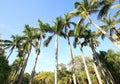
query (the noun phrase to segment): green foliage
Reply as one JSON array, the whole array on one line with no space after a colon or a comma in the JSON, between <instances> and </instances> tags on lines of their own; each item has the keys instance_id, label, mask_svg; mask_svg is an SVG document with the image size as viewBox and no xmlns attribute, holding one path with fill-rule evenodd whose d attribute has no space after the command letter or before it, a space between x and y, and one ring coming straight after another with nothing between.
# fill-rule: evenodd
<instances>
[{"instance_id":1,"label":"green foliage","mask_svg":"<svg viewBox=\"0 0 120 84\"><path fill-rule=\"evenodd\" d=\"M22 84L29 84L29 81L30 77L29 73L24 73L23 77Z\"/></svg>"},{"instance_id":2,"label":"green foliage","mask_svg":"<svg viewBox=\"0 0 120 84\"><path fill-rule=\"evenodd\" d=\"M38 73L35 75L33 83L36 84L54 84L54 73L52 72L42 72Z\"/></svg>"},{"instance_id":3,"label":"green foliage","mask_svg":"<svg viewBox=\"0 0 120 84\"><path fill-rule=\"evenodd\" d=\"M10 66L8 64L8 60L6 60L6 57L4 55L4 50L0 48L0 51L3 51L1 52L0 53L0 84L8 84L8 79L10 72Z\"/></svg>"},{"instance_id":4,"label":"green foliage","mask_svg":"<svg viewBox=\"0 0 120 84\"><path fill-rule=\"evenodd\" d=\"M113 77L116 83L117 84L119 84L120 82L120 66L119 68L120 62L120 52L114 52L113 50L109 50L107 51L100 51L100 53L98 53L98 55L102 64L105 69L109 70Z\"/></svg>"}]
</instances>

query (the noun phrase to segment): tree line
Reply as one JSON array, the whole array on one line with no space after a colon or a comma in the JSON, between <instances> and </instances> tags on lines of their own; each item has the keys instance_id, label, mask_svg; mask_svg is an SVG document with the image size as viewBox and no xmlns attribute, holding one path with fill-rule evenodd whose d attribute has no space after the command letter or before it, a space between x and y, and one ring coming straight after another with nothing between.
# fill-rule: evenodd
<instances>
[{"instance_id":1,"label":"tree line","mask_svg":"<svg viewBox=\"0 0 120 84\"><path fill-rule=\"evenodd\" d=\"M81 83L82 82L78 82L76 71L75 66L76 68L75 60L73 57L72 49L71 44L70 38L74 38L73 44L74 48L79 47L82 54L81 56L83 63L87 79L86 78L86 83L91 84L92 84L93 81L91 77L88 65L83 49L84 46L88 48L90 59L91 57L93 67L95 72L94 71L93 75L96 74L97 80L99 84L104 84L102 83L108 84L113 83L111 84L116 84L120 81L118 81L119 74L118 76L113 72L112 71L118 69L110 69L116 67L113 67L118 65L116 63L112 63L107 62L110 58L107 60L106 61L107 57L103 57L98 54L97 55L96 47L100 46L100 41L97 39L100 37L104 40L106 36L119 50L120 48L120 43L119 45L120 35L120 27L119 29L120 20L119 16L120 14L120 10L118 10L113 14L109 14L108 12L110 9L110 7L115 8L116 6L119 7L118 3L114 6L111 5L116 1L114 0L84 0L79 2L75 2L74 5L75 9L74 10L67 13L62 16L56 18L53 22L54 25L52 26L47 23L43 23L40 19L38 22L39 27L37 28L29 26L28 24L24 26L23 35L13 35L11 36L12 40L8 40L0 39L0 42L1 50L5 50L9 49L10 51L9 55L5 57L3 53L2 56L7 61L14 51L16 49L18 53L17 54L17 58L18 56L17 63L18 61L17 67L15 66L12 68L16 68L10 72L10 76L8 77L12 78L11 84L21 84L24 76L24 72L30 55L33 48L36 51L34 64L30 77L29 84L33 84L33 79L35 76L35 69L37 62L38 57L40 54L41 41L43 41L44 46L48 47L51 40L55 37L55 64L54 81L55 84L58 84L59 73L58 54L58 42L59 36L67 40L67 44L69 52L70 60L70 72L68 71L71 75L73 84ZM97 25L94 21L94 19L100 19L98 20L104 24ZM79 18L78 22L73 21L73 20L76 16ZM106 55L104 56L109 55L105 52L101 52L101 54ZM94 14L97 18L90 17ZM98 29L94 30L92 28L93 26ZM80 78L81 80L85 82L85 80ZM67 80L65 81L70 81L71 79ZM46 81L44 80L40 80L44 82ZM80 73L79 76L81 75Z\"/></svg>"}]
</instances>

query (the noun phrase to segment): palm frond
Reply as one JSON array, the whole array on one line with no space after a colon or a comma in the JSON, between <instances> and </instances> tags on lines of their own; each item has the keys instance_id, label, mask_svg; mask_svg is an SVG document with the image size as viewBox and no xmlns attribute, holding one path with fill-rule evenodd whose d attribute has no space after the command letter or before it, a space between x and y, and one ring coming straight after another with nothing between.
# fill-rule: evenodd
<instances>
[{"instance_id":1,"label":"palm frond","mask_svg":"<svg viewBox=\"0 0 120 84\"><path fill-rule=\"evenodd\" d=\"M50 36L43 42L45 43L43 43L45 47L48 47L49 44L52 39L53 36L54 35Z\"/></svg>"},{"instance_id":2,"label":"palm frond","mask_svg":"<svg viewBox=\"0 0 120 84\"><path fill-rule=\"evenodd\" d=\"M75 2L74 5L75 8L77 8L82 4L79 2Z\"/></svg>"},{"instance_id":3,"label":"palm frond","mask_svg":"<svg viewBox=\"0 0 120 84\"><path fill-rule=\"evenodd\" d=\"M104 40L105 36L103 33L101 36L102 40Z\"/></svg>"},{"instance_id":4,"label":"palm frond","mask_svg":"<svg viewBox=\"0 0 120 84\"><path fill-rule=\"evenodd\" d=\"M116 4L110 7L113 8L111 9L116 8L120 7L120 4Z\"/></svg>"},{"instance_id":5,"label":"palm frond","mask_svg":"<svg viewBox=\"0 0 120 84\"><path fill-rule=\"evenodd\" d=\"M12 43L12 41L8 40L4 40L0 39L0 42L7 43Z\"/></svg>"},{"instance_id":6,"label":"palm frond","mask_svg":"<svg viewBox=\"0 0 120 84\"><path fill-rule=\"evenodd\" d=\"M105 16L106 16L111 5L112 4L108 4L108 5L103 6L99 12L98 17L98 19L100 19Z\"/></svg>"},{"instance_id":7,"label":"palm frond","mask_svg":"<svg viewBox=\"0 0 120 84\"><path fill-rule=\"evenodd\" d=\"M75 36L73 43L74 48L76 48L76 46L78 42L78 38L76 37Z\"/></svg>"},{"instance_id":8,"label":"palm frond","mask_svg":"<svg viewBox=\"0 0 120 84\"><path fill-rule=\"evenodd\" d=\"M9 58L13 51L15 47L14 45L13 47L11 47L9 55L8 54L7 59Z\"/></svg>"},{"instance_id":9,"label":"palm frond","mask_svg":"<svg viewBox=\"0 0 120 84\"><path fill-rule=\"evenodd\" d=\"M116 12L113 16L114 19L117 18L118 15L120 15L120 10Z\"/></svg>"},{"instance_id":10,"label":"palm frond","mask_svg":"<svg viewBox=\"0 0 120 84\"><path fill-rule=\"evenodd\" d=\"M118 24L120 24L120 18L115 22Z\"/></svg>"},{"instance_id":11,"label":"palm frond","mask_svg":"<svg viewBox=\"0 0 120 84\"><path fill-rule=\"evenodd\" d=\"M70 30L68 34L71 38L72 37L74 36L74 30Z\"/></svg>"},{"instance_id":12,"label":"palm frond","mask_svg":"<svg viewBox=\"0 0 120 84\"><path fill-rule=\"evenodd\" d=\"M89 5L90 3L90 7L91 7L95 4L97 3L95 2L99 2L96 0L90 0ZM97 5L98 5L99 4L97 4Z\"/></svg>"},{"instance_id":13,"label":"palm frond","mask_svg":"<svg viewBox=\"0 0 120 84\"><path fill-rule=\"evenodd\" d=\"M87 7L89 3L88 0L83 0L84 2L84 6Z\"/></svg>"},{"instance_id":14,"label":"palm frond","mask_svg":"<svg viewBox=\"0 0 120 84\"><path fill-rule=\"evenodd\" d=\"M64 32L60 31L59 36L66 38L66 34Z\"/></svg>"},{"instance_id":15,"label":"palm frond","mask_svg":"<svg viewBox=\"0 0 120 84\"><path fill-rule=\"evenodd\" d=\"M70 17L78 16L80 12L81 11L75 10L71 11L68 13L72 16Z\"/></svg>"},{"instance_id":16,"label":"palm frond","mask_svg":"<svg viewBox=\"0 0 120 84\"><path fill-rule=\"evenodd\" d=\"M114 32L114 29L110 29L110 36L112 36Z\"/></svg>"},{"instance_id":17,"label":"palm frond","mask_svg":"<svg viewBox=\"0 0 120 84\"><path fill-rule=\"evenodd\" d=\"M91 24L92 23L86 23L85 28L88 28Z\"/></svg>"}]
</instances>

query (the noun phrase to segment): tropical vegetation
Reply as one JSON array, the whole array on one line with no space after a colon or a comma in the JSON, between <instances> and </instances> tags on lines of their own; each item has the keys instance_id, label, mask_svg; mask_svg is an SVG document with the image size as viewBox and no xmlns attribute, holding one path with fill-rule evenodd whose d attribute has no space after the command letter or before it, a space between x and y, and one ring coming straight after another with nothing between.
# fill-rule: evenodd
<instances>
[{"instance_id":1,"label":"tropical vegetation","mask_svg":"<svg viewBox=\"0 0 120 84\"><path fill-rule=\"evenodd\" d=\"M102 40L108 38L112 44L118 48L120 51L120 27L119 29L120 23L120 10L117 10L117 11L113 13L111 12L112 8L116 8L120 6L120 4L117 4L113 5L115 1L116 0L83 0L81 1L76 1L74 4L74 10L69 11L62 16L62 15L53 20L53 25L47 24L49 23L43 23L39 18L38 23L38 27L33 27L27 24L24 26L24 30L22 31L22 35L11 35L11 39L0 39L0 84L119 84L120 82L120 52L116 52L112 49L111 49L104 51L102 49L98 51L97 49L99 46L102 47L101 44ZM54 36L55 38L55 50L54 54L55 64L55 70L53 71L44 71L36 73L36 66L38 61L38 57L41 56L41 45L42 43L45 47L49 47L49 44L52 40ZM68 46L68 52L70 59L68 64L60 63L59 65L59 43L61 42L59 38L64 38L67 42L66 46ZM33 56L34 60L31 74L25 72L26 67L29 66L28 63L30 56ZM76 56L73 55L72 49L79 47L80 51L80 55ZM13 63L9 66L9 58L13 56L13 53L17 53ZM33 50L34 52L35 50L35 56L31 55ZM88 52L89 54L87 55L84 53ZM84 48L89 48L85 50L84 52ZM74 20L78 20L77 22Z\"/></svg>"}]
</instances>

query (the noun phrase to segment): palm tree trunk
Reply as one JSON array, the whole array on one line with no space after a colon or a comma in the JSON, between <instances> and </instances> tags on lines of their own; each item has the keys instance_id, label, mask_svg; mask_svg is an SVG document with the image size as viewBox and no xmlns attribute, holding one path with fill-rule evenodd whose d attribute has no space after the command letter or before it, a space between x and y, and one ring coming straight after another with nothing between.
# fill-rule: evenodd
<instances>
[{"instance_id":1,"label":"palm tree trunk","mask_svg":"<svg viewBox=\"0 0 120 84\"><path fill-rule=\"evenodd\" d=\"M89 55L93 61L93 66L98 80L99 84L102 84L102 81L99 73L96 65L93 59L93 58L90 53L91 53L90 48L88 43L88 51Z\"/></svg>"},{"instance_id":2,"label":"palm tree trunk","mask_svg":"<svg viewBox=\"0 0 120 84\"><path fill-rule=\"evenodd\" d=\"M99 58L96 54L95 46L93 46L92 49L93 53L96 58L98 62L99 70L101 70L102 74L104 78L103 78L106 84L111 84L109 83L115 84L115 80L114 79L110 73L108 73L108 70L107 72L105 68L104 70L104 66L103 68ZM109 77L110 81L107 79L107 75ZM106 73L108 74L105 74Z\"/></svg>"},{"instance_id":3,"label":"palm tree trunk","mask_svg":"<svg viewBox=\"0 0 120 84\"><path fill-rule=\"evenodd\" d=\"M15 79L12 80L14 81L11 81L11 84L14 84L17 79L18 79L18 75L20 74L22 62L23 61L22 59L18 66L16 70L12 73L10 77Z\"/></svg>"},{"instance_id":4,"label":"palm tree trunk","mask_svg":"<svg viewBox=\"0 0 120 84\"><path fill-rule=\"evenodd\" d=\"M116 47L120 49L120 45L109 35L100 27L92 21L91 17L89 15L88 18L91 23L92 24L104 34Z\"/></svg>"},{"instance_id":5,"label":"palm tree trunk","mask_svg":"<svg viewBox=\"0 0 120 84\"><path fill-rule=\"evenodd\" d=\"M26 67L29 56L29 55L31 51L31 47L30 49L25 55L24 61L23 62L23 66L20 72L20 74L18 78L18 84L21 84L22 82L23 75Z\"/></svg>"},{"instance_id":6,"label":"palm tree trunk","mask_svg":"<svg viewBox=\"0 0 120 84\"><path fill-rule=\"evenodd\" d=\"M99 57L96 55L95 55L99 63L99 64L102 69L103 74L105 74L105 76L105 80L107 75L108 76L110 80L107 80L108 84L110 83L115 84L115 81L111 74L110 72L109 74L109 70L106 70L103 66L102 68L102 63L100 61ZM95 47L91 48L93 49L94 55L96 52ZM108 73L106 74L104 73Z\"/></svg>"},{"instance_id":7,"label":"palm tree trunk","mask_svg":"<svg viewBox=\"0 0 120 84\"><path fill-rule=\"evenodd\" d=\"M72 50L70 43L69 37L67 37L68 41L68 46L70 59L71 65L71 67L73 79L74 84L78 84L76 82L75 70L74 65L74 61L73 57Z\"/></svg>"},{"instance_id":8,"label":"palm tree trunk","mask_svg":"<svg viewBox=\"0 0 120 84\"><path fill-rule=\"evenodd\" d=\"M108 80L107 79L104 71L102 67L102 64L101 64L99 59L97 55L96 56L96 52L94 48L95 47L91 47L91 49L93 53L93 58L94 62L97 62L95 63L98 67L98 71L99 70L102 76L103 81L104 79L105 84L109 84ZM93 44L93 46L94 46L94 45Z\"/></svg>"},{"instance_id":9,"label":"palm tree trunk","mask_svg":"<svg viewBox=\"0 0 120 84\"><path fill-rule=\"evenodd\" d=\"M39 54L40 54L40 50L41 40L39 40L39 43L36 49L36 54L34 63L33 68L32 70L30 79L29 84L32 84L33 78L34 78L35 70L38 58Z\"/></svg>"},{"instance_id":10,"label":"palm tree trunk","mask_svg":"<svg viewBox=\"0 0 120 84\"><path fill-rule=\"evenodd\" d=\"M57 77L58 73L57 75L58 67L58 34L56 34L55 45L55 84L59 83L58 82L58 75Z\"/></svg>"},{"instance_id":11,"label":"palm tree trunk","mask_svg":"<svg viewBox=\"0 0 120 84\"><path fill-rule=\"evenodd\" d=\"M88 70L87 65L85 60L85 56L83 52L82 47L79 39L79 47L82 54L82 57L85 68L85 70L88 80L89 84L92 84Z\"/></svg>"}]
</instances>

